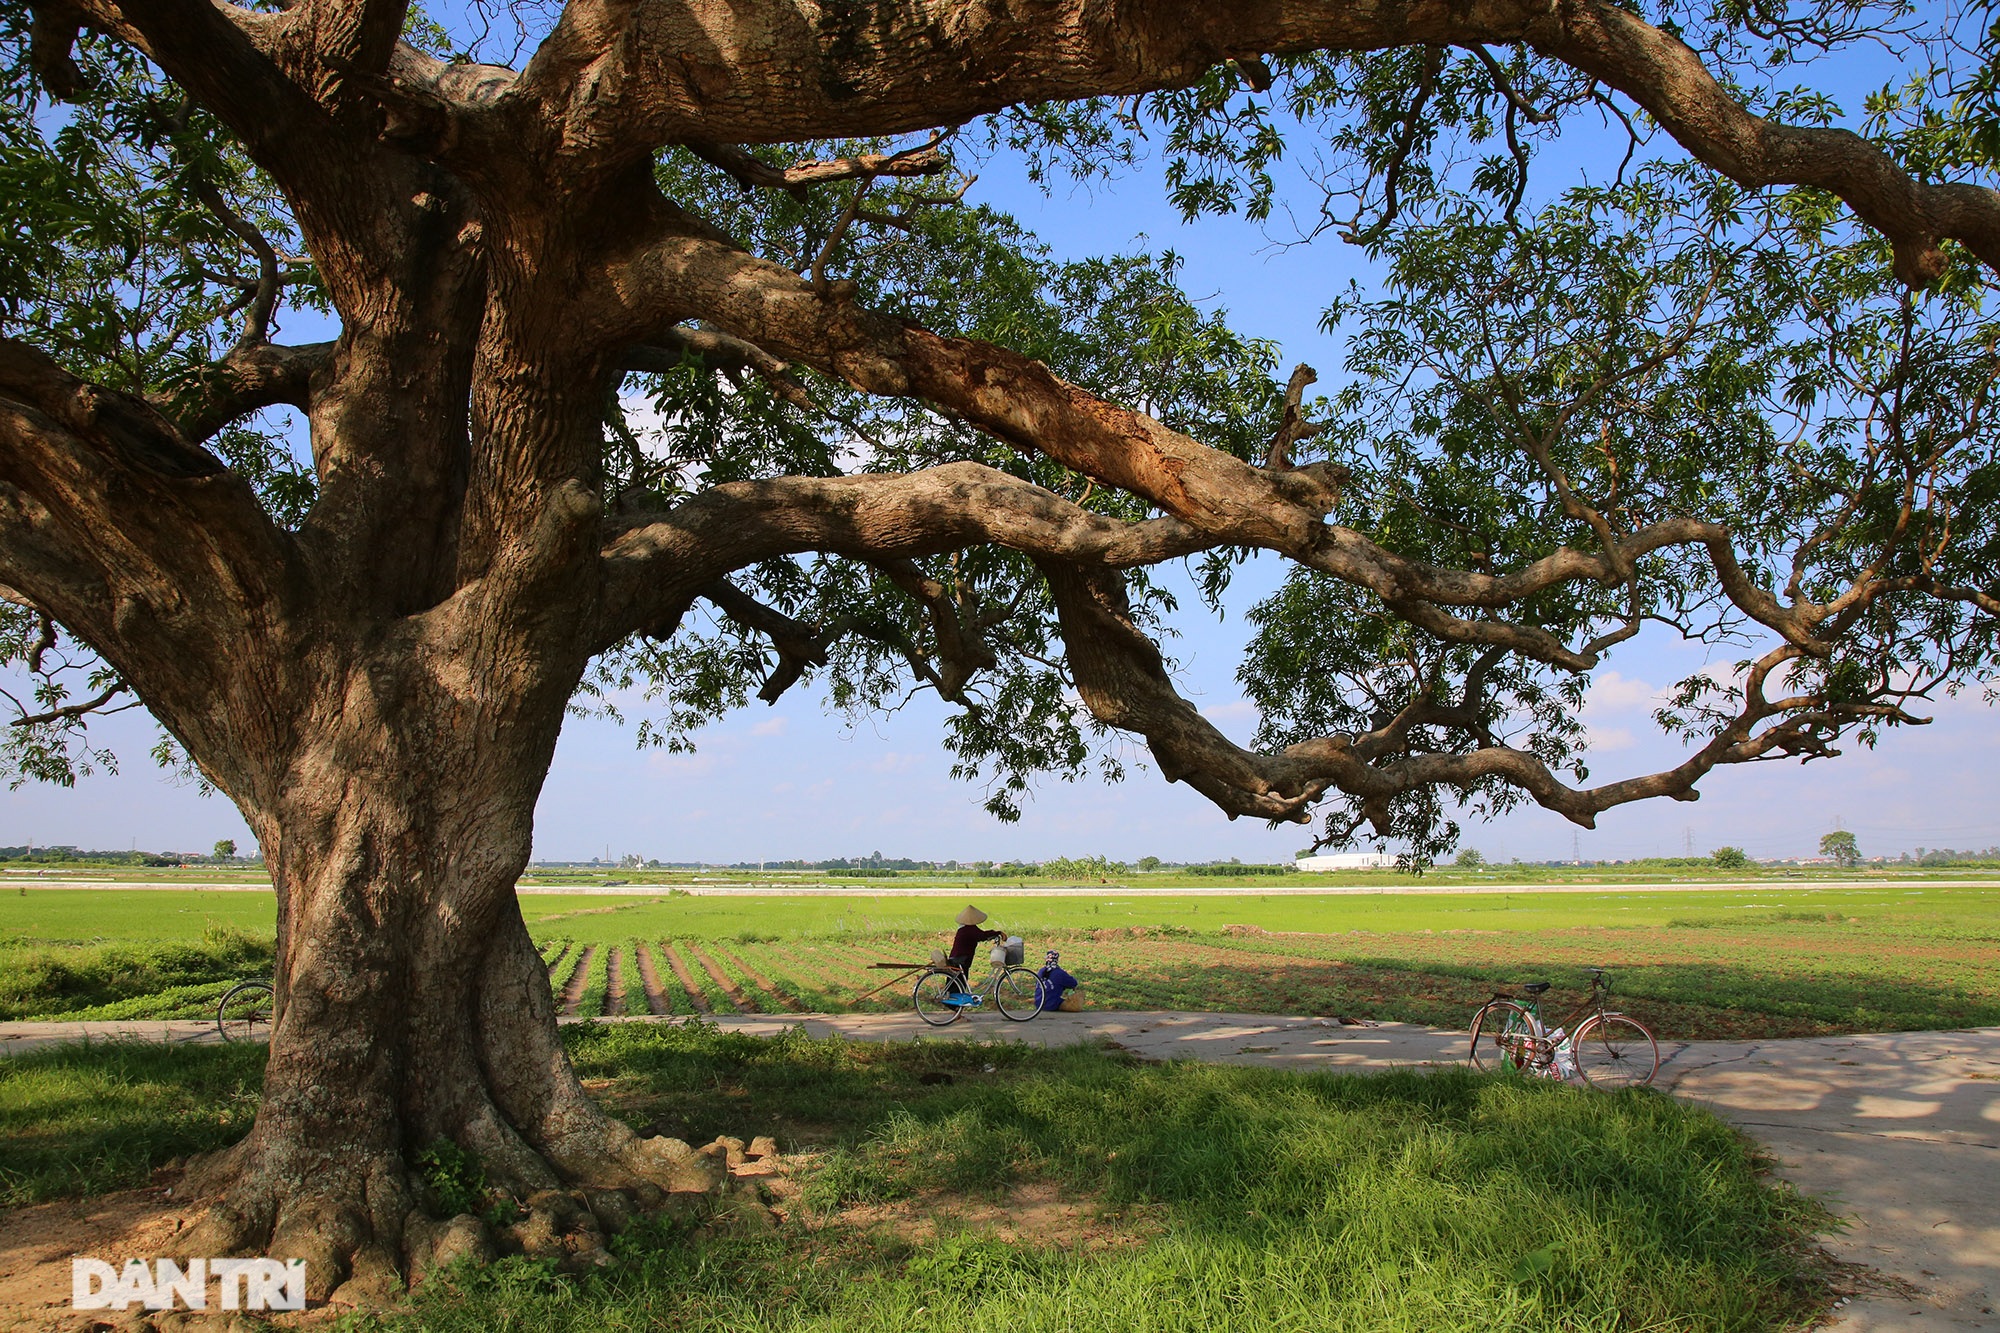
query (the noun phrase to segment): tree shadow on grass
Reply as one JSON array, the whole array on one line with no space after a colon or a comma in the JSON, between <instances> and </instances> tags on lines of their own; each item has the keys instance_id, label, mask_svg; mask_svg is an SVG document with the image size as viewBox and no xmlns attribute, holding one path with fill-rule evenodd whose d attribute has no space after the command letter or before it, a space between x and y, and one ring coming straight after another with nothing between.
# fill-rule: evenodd
<instances>
[{"instance_id":1,"label":"tree shadow on grass","mask_svg":"<svg viewBox=\"0 0 2000 1333\"><path fill-rule=\"evenodd\" d=\"M1041 1053L1004 1077L880 1112L830 1155L806 1197L824 1211L887 1199L1000 1192L1023 1179L1046 1179L1103 1209L1163 1209L1159 1238L1112 1261L1175 1293L1159 1327L1261 1327L1252 1314L1267 1303L1270 1326L1289 1326L1310 1309L1310 1327L1775 1327L1819 1309L1824 1297L1804 1257L1806 1236L1825 1220L1815 1207L1762 1182L1742 1140L1710 1114L1644 1092L1614 1096L1451 1070L1365 1075L1308 1074L1182 1062L1136 1064L1088 1047ZM1069 1273L1064 1292L1090 1292L1106 1275Z\"/></svg>"},{"instance_id":2,"label":"tree shadow on grass","mask_svg":"<svg viewBox=\"0 0 2000 1333\"><path fill-rule=\"evenodd\" d=\"M1095 1252L1058 1228L1008 1244L972 1234L921 1245L876 1243L864 1230L790 1222L775 1236L638 1233L621 1241L626 1262L600 1277L561 1280L525 1261L422 1300L408 1320L423 1328L861 1328L922 1307L943 1326L1124 1327L1140 1301L1161 1333L1219 1328L1529 1330L1600 1326L1782 1327L1823 1307L1800 1241L1821 1220L1810 1205L1761 1184L1743 1142L1708 1114L1645 1092L1612 1096L1447 1070L1360 1077L1134 1059L1101 1047L1035 1048L1009 1042L852 1043L803 1035L753 1039L702 1025L605 1024L564 1031L579 1072L641 1109L678 1114L696 1141L721 1133L777 1132L785 1149L821 1148L822 1195L873 1194L949 1203L1038 1181L1088 1210L1147 1212L1142 1242ZM257 1047L165 1047L131 1044L64 1048L0 1063L11 1188L24 1178L22 1149L98 1171L65 1187L111 1189L171 1156L223 1145L248 1125L264 1051Z\"/></svg>"},{"instance_id":3,"label":"tree shadow on grass","mask_svg":"<svg viewBox=\"0 0 2000 1333\"><path fill-rule=\"evenodd\" d=\"M263 1045L175 1046L133 1041L66 1045L0 1059L0 1206L17 1206L53 1198L96 1193L145 1184L155 1169L181 1157L225 1147L247 1132L253 1120L266 1057Z\"/></svg>"}]
</instances>

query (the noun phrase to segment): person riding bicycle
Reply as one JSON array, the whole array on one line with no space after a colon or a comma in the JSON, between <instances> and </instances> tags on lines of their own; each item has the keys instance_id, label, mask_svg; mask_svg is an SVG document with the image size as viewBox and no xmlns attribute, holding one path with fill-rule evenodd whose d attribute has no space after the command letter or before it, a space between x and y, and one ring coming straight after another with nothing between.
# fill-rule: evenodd
<instances>
[{"instance_id":1,"label":"person riding bicycle","mask_svg":"<svg viewBox=\"0 0 2000 1333\"><path fill-rule=\"evenodd\" d=\"M1004 931L980 929L981 925L988 919L988 914L969 904L955 919L959 927L946 954L946 963L957 971L962 979L968 977L979 946L986 941L1005 938Z\"/></svg>"}]
</instances>

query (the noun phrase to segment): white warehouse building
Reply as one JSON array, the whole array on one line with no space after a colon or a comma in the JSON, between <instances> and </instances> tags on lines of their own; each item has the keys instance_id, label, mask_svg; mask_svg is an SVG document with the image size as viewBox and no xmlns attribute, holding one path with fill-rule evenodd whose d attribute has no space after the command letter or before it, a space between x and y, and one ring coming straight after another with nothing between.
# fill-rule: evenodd
<instances>
[{"instance_id":1,"label":"white warehouse building","mask_svg":"<svg viewBox=\"0 0 2000 1333\"><path fill-rule=\"evenodd\" d=\"M1304 872L1321 872L1355 870L1394 869L1397 863L1396 856L1379 853L1345 853L1297 858L1295 864L1297 870Z\"/></svg>"}]
</instances>

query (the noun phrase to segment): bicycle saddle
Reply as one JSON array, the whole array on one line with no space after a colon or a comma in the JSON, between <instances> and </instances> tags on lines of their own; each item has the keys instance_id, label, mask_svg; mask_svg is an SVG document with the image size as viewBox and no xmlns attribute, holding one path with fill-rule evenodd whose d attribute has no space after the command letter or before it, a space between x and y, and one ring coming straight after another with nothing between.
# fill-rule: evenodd
<instances>
[{"instance_id":1,"label":"bicycle saddle","mask_svg":"<svg viewBox=\"0 0 2000 1333\"><path fill-rule=\"evenodd\" d=\"M1523 984L1520 989L1531 995L1539 995L1550 989L1551 983L1545 981Z\"/></svg>"}]
</instances>

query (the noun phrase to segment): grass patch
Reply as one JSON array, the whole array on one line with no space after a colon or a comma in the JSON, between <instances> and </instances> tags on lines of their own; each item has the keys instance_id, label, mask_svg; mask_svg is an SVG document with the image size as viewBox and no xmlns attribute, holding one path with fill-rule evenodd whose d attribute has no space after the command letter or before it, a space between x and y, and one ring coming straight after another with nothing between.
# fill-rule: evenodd
<instances>
[{"instance_id":1,"label":"grass patch","mask_svg":"<svg viewBox=\"0 0 2000 1333\"><path fill-rule=\"evenodd\" d=\"M77 1044L0 1058L0 1206L12 1207L62 1197L144 1185L154 1169L180 1157L229 1145L250 1128L262 1082L266 1050L261 1044L214 1046L167 1046L147 1041Z\"/></svg>"},{"instance_id":2,"label":"grass patch","mask_svg":"<svg viewBox=\"0 0 2000 1333\"><path fill-rule=\"evenodd\" d=\"M218 991L230 981L269 974L274 956L273 940L229 927L208 925L197 938L146 944L125 942L74 944L31 943L0 937L0 1020L59 1017L119 1018L182 1016L176 1011Z\"/></svg>"},{"instance_id":3,"label":"grass patch","mask_svg":"<svg viewBox=\"0 0 2000 1333\"><path fill-rule=\"evenodd\" d=\"M650 1222L617 1239L618 1267L575 1280L519 1257L430 1285L405 1309L348 1316L346 1330L672 1330L795 1333L886 1327L1196 1330L1466 1330L1784 1329L1825 1309L1826 1292L1807 1261L1809 1236L1827 1220L1815 1207L1763 1181L1747 1144L1711 1114L1644 1091L1615 1095L1446 1070L1361 1077L1135 1060L1108 1048L931 1042L866 1044L789 1035L761 1040L691 1023L577 1025L564 1033L574 1064L616 1114L698 1142L719 1133L773 1133L796 1162L790 1215L775 1233L690 1232ZM0 1201L9 1205L142 1183L157 1164L232 1141L251 1121L263 1048L104 1044L34 1053L0 1062ZM434 1189L477 1195L480 1164L447 1145L429 1145L420 1162ZM1074 1208L1003 1229L1025 1190ZM922 1233L888 1224L870 1204L924 1220ZM1083 1244L1081 1231L1121 1227L1119 1244Z\"/></svg>"},{"instance_id":4,"label":"grass patch","mask_svg":"<svg viewBox=\"0 0 2000 1333\"><path fill-rule=\"evenodd\" d=\"M1825 1220L1812 1206L1761 1181L1745 1143L1710 1114L1646 1092L1615 1095L1466 1074L1312 1075L1189 1063L1144 1065L1103 1049L931 1043L867 1046L795 1036L759 1041L698 1026L603 1026L569 1033L574 1060L630 1118L670 1122L688 1134L778 1132L787 1146L821 1149L791 1217L775 1236L628 1236L621 1268L571 1283L518 1258L422 1292L408 1313L355 1320L355 1327L434 1330L658 1328L792 1332L887 1327L1197 1330L1779 1329L1810 1317L1826 1300L1803 1258L1807 1234ZM1098 1217L1145 1217L1128 1244L1093 1250L1057 1226L1006 1243L991 1229L951 1221L966 1200L1001 1201L1027 1181L1053 1187ZM940 1223L922 1242L843 1210L898 1199Z\"/></svg>"}]
</instances>

